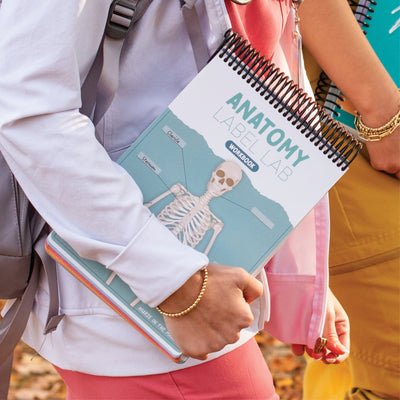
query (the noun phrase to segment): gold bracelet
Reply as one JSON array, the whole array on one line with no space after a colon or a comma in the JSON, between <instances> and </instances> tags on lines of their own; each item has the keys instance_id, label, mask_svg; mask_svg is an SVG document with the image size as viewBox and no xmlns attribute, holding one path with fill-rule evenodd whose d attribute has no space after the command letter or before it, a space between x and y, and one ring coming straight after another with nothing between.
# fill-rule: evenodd
<instances>
[{"instance_id":1,"label":"gold bracelet","mask_svg":"<svg viewBox=\"0 0 400 400\"><path fill-rule=\"evenodd\" d=\"M195 308L198 304L203 296L205 292L208 280L208 271L206 266L203 270L204 274L203 283L199 294L193 304L184 310L180 312L175 313L171 313L165 312L162 310L157 306L156 308L159 313L164 316L174 318L183 316L187 314Z\"/></svg>"},{"instance_id":2,"label":"gold bracelet","mask_svg":"<svg viewBox=\"0 0 400 400\"><path fill-rule=\"evenodd\" d=\"M355 120L354 123L358 134L360 138L364 141L379 141L383 138L393 133L400 125L400 108L397 113L389 122L382 126L377 128L371 128L366 126L362 121L360 114L356 112Z\"/></svg>"}]
</instances>

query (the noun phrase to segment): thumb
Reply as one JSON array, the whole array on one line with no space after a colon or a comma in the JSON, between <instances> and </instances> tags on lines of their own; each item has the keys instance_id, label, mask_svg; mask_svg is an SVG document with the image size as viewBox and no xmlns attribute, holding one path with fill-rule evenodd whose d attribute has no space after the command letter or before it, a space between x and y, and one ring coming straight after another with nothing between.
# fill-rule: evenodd
<instances>
[{"instance_id":1,"label":"thumb","mask_svg":"<svg viewBox=\"0 0 400 400\"><path fill-rule=\"evenodd\" d=\"M326 345L327 349L337 355L342 355L349 352L348 348L344 345L341 342L338 335L336 326L335 321L331 320L333 321L329 321L329 323L326 328L327 328L327 332L325 337L327 338L327 343Z\"/></svg>"},{"instance_id":2,"label":"thumb","mask_svg":"<svg viewBox=\"0 0 400 400\"><path fill-rule=\"evenodd\" d=\"M261 282L257 279L251 275L248 275L248 277L247 281L243 286L242 290L243 292L243 296L247 303L251 303L252 302L261 296L263 292L263 286Z\"/></svg>"},{"instance_id":3,"label":"thumb","mask_svg":"<svg viewBox=\"0 0 400 400\"><path fill-rule=\"evenodd\" d=\"M349 321L346 313L341 305L331 291L329 291L329 302L325 328L324 331L324 335L327 339L327 349L333 353L339 355L344 355L349 353L350 345L350 338L349 334L350 330Z\"/></svg>"},{"instance_id":4,"label":"thumb","mask_svg":"<svg viewBox=\"0 0 400 400\"><path fill-rule=\"evenodd\" d=\"M333 335L328 338L327 346L326 344L327 349L337 355L342 355L350 352L349 351L343 344L340 343L340 342L337 335Z\"/></svg>"}]
</instances>

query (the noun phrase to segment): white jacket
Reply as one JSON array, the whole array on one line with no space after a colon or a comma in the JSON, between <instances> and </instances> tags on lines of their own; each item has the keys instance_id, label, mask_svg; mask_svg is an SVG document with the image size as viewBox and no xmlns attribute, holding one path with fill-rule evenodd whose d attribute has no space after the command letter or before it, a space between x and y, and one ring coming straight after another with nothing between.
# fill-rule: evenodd
<instances>
[{"instance_id":1,"label":"white jacket","mask_svg":"<svg viewBox=\"0 0 400 400\"><path fill-rule=\"evenodd\" d=\"M95 132L92 122L78 111L81 106L80 87L86 76L99 46L111 0L3 0L0 18L0 149L30 200L51 227L84 257L95 260L114 270L128 284L141 300L152 306L159 304L179 287L196 271L209 261L206 256L181 243L143 206L141 192L126 172L114 162L193 77L197 72L190 43L177 0L154 0L125 43L120 68L120 85L113 103ZM56 331L44 337L42 333L47 311L48 296L46 282L43 276L33 312L23 339L51 362L62 368L100 375L121 376L160 373L200 363L192 359L182 365L173 363L64 269L59 267L61 312L66 315ZM215 51L230 23L223 0L198 0L198 10L210 52ZM219 353L227 352L252 336L258 327L244 331L240 341Z\"/></svg>"}]
</instances>

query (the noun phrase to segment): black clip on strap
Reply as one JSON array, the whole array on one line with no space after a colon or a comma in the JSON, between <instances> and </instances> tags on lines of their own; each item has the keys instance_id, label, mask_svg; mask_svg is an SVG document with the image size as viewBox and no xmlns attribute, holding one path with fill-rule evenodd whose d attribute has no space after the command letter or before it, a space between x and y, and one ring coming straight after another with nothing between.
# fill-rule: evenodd
<instances>
[{"instance_id":1,"label":"black clip on strap","mask_svg":"<svg viewBox=\"0 0 400 400\"><path fill-rule=\"evenodd\" d=\"M152 0L114 0L111 4L109 11L105 29L103 39L88 75L82 86L81 92L82 102L81 113L92 119L95 126L99 122L111 103L118 86L120 56L124 40L137 21L142 17Z\"/></svg>"},{"instance_id":2,"label":"black clip on strap","mask_svg":"<svg viewBox=\"0 0 400 400\"><path fill-rule=\"evenodd\" d=\"M140 19L147 9L152 0L114 0L110 7L102 48L102 67L97 84L97 89L94 98L97 102L93 117L93 122L96 127L110 105L117 90L119 82L119 69L120 57L124 40L136 22Z\"/></svg>"},{"instance_id":3,"label":"black clip on strap","mask_svg":"<svg viewBox=\"0 0 400 400\"><path fill-rule=\"evenodd\" d=\"M105 33L108 36L114 39L124 39L132 28L137 20L140 19L150 2L145 0L114 0L110 8Z\"/></svg>"}]
</instances>

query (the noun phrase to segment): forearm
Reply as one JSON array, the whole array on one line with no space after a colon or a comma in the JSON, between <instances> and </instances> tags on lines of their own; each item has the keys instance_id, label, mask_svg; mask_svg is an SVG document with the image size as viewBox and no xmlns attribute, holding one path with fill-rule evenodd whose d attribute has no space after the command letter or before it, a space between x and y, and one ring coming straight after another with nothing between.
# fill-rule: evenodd
<instances>
[{"instance_id":1,"label":"forearm","mask_svg":"<svg viewBox=\"0 0 400 400\"><path fill-rule=\"evenodd\" d=\"M300 25L304 44L322 68L350 101L361 115L365 124L372 127L381 126L391 119L396 113L400 104L400 95L395 84L375 54L357 22L346 0L305 0L301 6L299 12L301 20Z\"/></svg>"}]
</instances>

